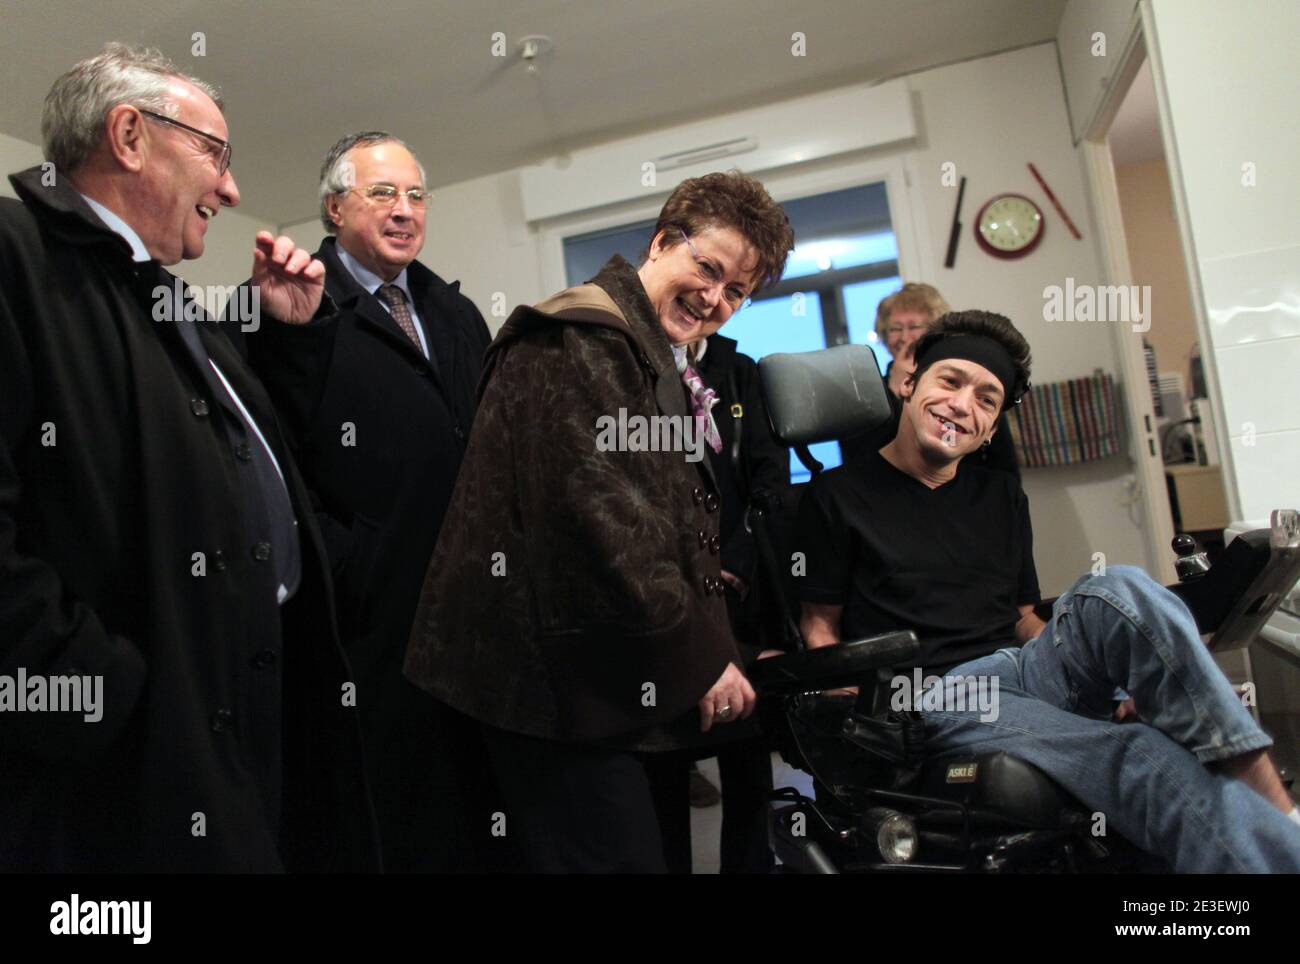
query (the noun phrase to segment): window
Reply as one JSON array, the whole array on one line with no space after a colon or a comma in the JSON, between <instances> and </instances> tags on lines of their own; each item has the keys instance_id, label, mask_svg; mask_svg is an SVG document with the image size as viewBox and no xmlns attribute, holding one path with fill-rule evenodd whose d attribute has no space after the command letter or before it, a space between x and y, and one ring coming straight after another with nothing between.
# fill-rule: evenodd
<instances>
[{"instance_id":1,"label":"window","mask_svg":"<svg viewBox=\"0 0 1300 964\"><path fill-rule=\"evenodd\" d=\"M773 352L802 352L849 343L870 345L883 372L891 360L885 346L878 341L874 328L878 301L900 287L897 242L892 229L885 184L880 182L784 202L797 240L782 280L727 322L722 334L738 341L739 350L757 359ZM591 279L615 252L637 265L651 240L654 219L564 239L564 254L567 283L574 286ZM812 454L829 468L842 462L838 441L811 446ZM791 477L794 482L808 481L809 473L791 453Z\"/></svg>"}]
</instances>

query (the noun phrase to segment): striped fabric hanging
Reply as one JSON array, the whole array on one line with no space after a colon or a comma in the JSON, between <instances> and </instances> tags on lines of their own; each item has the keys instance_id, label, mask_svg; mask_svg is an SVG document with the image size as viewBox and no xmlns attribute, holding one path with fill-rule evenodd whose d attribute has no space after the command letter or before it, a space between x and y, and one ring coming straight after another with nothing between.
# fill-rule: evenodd
<instances>
[{"instance_id":1,"label":"striped fabric hanging","mask_svg":"<svg viewBox=\"0 0 1300 964\"><path fill-rule=\"evenodd\" d=\"M1071 464L1105 458L1119 453L1119 415L1114 382L1109 374L1098 372L1092 376L1033 387L1009 414L1009 425L1019 464L1024 467L1038 467Z\"/></svg>"}]
</instances>

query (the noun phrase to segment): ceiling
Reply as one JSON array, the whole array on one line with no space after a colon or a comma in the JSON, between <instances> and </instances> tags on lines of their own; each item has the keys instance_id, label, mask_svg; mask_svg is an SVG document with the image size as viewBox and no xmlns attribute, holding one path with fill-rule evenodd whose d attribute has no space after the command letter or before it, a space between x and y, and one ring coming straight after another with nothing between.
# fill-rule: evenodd
<instances>
[{"instance_id":1,"label":"ceiling","mask_svg":"<svg viewBox=\"0 0 1300 964\"><path fill-rule=\"evenodd\" d=\"M1165 157L1159 123L1156 96L1149 60L1145 60L1121 103L1107 135L1111 147L1113 162L1116 167L1141 163Z\"/></svg>"},{"instance_id":2,"label":"ceiling","mask_svg":"<svg viewBox=\"0 0 1300 964\"><path fill-rule=\"evenodd\" d=\"M656 0L646 3L629 0L472 0L389 0L364 5L346 0L109 0L89 5L82 0L0 0L0 57L8 85L0 106L0 132L39 144L40 105L54 78L109 39L158 46L182 68L222 88L244 211L280 225L314 216L316 178L324 152L343 133L360 129L388 129L413 145L435 187L541 160L557 153L655 127L692 120L852 82L871 81L1054 38L1066 0ZM548 34L555 43L534 77L517 61L492 56L493 33L504 33L509 51L524 34ZM806 56L792 56L792 33L805 36ZM206 56L191 56L195 31L204 34Z\"/></svg>"}]
</instances>

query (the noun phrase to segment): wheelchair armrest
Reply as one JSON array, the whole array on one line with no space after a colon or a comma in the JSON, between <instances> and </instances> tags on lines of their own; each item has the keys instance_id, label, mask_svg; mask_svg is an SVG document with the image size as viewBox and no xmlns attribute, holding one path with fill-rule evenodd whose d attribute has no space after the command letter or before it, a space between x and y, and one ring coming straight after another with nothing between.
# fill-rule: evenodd
<instances>
[{"instance_id":1,"label":"wheelchair armrest","mask_svg":"<svg viewBox=\"0 0 1300 964\"><path fill-rule=\"evenodd\" d=\"M1218 631L1238 601L1248 594L1250 587L1266 570L1270 561L1269 534L1267 530L1256 530L1244 533L1232 541L1205 574L1169 587L1189 608L1201 633L1206 634Z\"/></svg>"},{"instance_id":2,"label":"wheelchair armrest","mask_svg":"<svg viewBox=\"0 0 1300 964\"><path fill-rule=\"evenodd\" d=\"M1203 621L1211 606L1202 598L1200 611L1192 608L1202 632L1214 631L1209 646L1215 652L1243 648L1251 644L1300 576L1300 514L1293 510L1274 510L1270 529L1244 533L1227 545L1223 555L1205 576L1184 584L1189 592L1201 593L1220 584L1213 579L1219 574L1223 587L1216 596L1208 597L1216 613L1226 609L1216 626ZM1226 575L1219 572L1227 567Z\"/></svg>"},{"instance_id":3,"label":"wheelchair armrest","mask_svg":"<svg viewBox=\"0 0 1300 964\"><path fill-rule=\"evenodd\" d=\"M920 647L915 632L909 630L888 633L830 646L760 660L750 668L748 677L759 696L780 696L857 684L878 668L896 665L910 666L916 662Z\"/></svg>"}]
</instances>

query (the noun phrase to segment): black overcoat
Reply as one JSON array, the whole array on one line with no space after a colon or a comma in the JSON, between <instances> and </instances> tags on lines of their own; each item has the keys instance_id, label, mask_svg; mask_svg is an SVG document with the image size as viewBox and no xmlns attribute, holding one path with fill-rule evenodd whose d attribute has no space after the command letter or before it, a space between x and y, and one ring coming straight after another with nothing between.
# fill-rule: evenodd
<instances>
[{"instance_id":1,"label":"black overcoat","mask_svg":"<svg viewBox=\"0 0 1300 964\"><path fill-rule=\"evenodd\" d=\"M475 413L475 391L490 336L481 314L454 282L449 284L416 260L407 267L408 284L431 352L427 360L379 302L356 281L338 257L336 239L330 237L315 254L326 267L326 289L338 311L301 327L268 320L242 336L249 362L265 384L281 416L312 495L334 575L342 640L359 682L361 719L388 870L435 871L474 868L475 856L462 845L471 836L480 840L491 825L486 766L476 745L478 730L444 710L403 678L401 668L421 585L447 509ZM227 331L238 340L241 332L227 321Z\"/></svg>"},{"instance_id":2,"label":"black overcoat","mask_svg":"<svg viewBox=\"0 0 1300 964\"><path fill-rule=\"evenodd\" d=\"M64 177L47 187L39 167L10 178L23 201L0 201L0 674L103 676L102 717L97 723L69 713L0 713L0 868L67 871L247 871L376 869L378 855L355 708L347 705L345 688L353 679L335 629L329 577L307 494L282 438L269 397L239 356L209 321L154 321L155 289L174 280L155 262L133 262L128 245L103 224ZM238 463L218 416L218 403L176 328L198 323L201 340L263 432L282 469L300 528L302 586L282 608L275 605L273 572L246 544Z\"/></svg>"}]
</instances>

